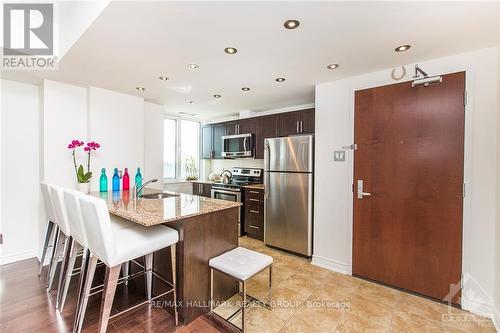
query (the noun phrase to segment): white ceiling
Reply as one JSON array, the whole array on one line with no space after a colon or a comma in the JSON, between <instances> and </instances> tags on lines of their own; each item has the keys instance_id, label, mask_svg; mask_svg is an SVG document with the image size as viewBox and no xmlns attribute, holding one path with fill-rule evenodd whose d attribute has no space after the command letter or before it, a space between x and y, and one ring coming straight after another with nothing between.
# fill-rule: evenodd
<instances>
[{"instance_id":1,"label":"white ceiling","mask_svg":"<svg viewBox=\"0 0 500 333\"><path fill-rule=\"evenodd\" d=\"M314 84L382 69L495 45L497 44L498 2L234 2L126 2L116 1L109 4L62 59L58 71L2 73L3 77L24 80L47 78L79 85L92 85L143 97L147 100L164 105L169 112L184 112L197 114L200 118L216 118L246 110L258 111L314 102ZM283 29L285 19L298 19L301 23L297 30ZM393 48L402 44L411 44L413 48L403 53L395 53ZM224 47L236 47L239 51L234 55L224 54ZM339 63L340 67L335 70L326 70L326 64ZM194 71L186 68L189 63L199 64L200 68ZM168 75L169 81L157 80L160 74ZM286 81L282 83L275 82L275 77L285 77ZM136 86L146 87L145 93L135 90ZM240 90L245 86L252 88L248 93ZM222 99L212 98L213 94L222 94Z\"/></svg>"}]
</instances>

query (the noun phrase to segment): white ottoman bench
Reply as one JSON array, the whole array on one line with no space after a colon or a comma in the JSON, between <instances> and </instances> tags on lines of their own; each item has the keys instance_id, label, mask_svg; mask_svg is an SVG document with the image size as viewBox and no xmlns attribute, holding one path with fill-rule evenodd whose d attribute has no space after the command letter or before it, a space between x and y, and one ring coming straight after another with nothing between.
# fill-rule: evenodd
<instances>
[{"instance_id":1,"label":"white ottoman bench","mask_svg":"<svg viewBox=\"0 0 500 333\"><path fill-rule=\"evenodd\" d=\"M264 269L269 268L269 297L267 305L263 302L251 296L247 295L252 301L256 301L269 308L271 303L272 279L272 269L273 257L241 247L238 247L234 249L209 260L211 285L210 288L210 313L216 315L223 320L234 326L229 320L237 314L240 310L234 314L228 319L224 318L213 311L213 286L214 270L218 271L233 278L238 281L241 286L243 302L241 310L242 314L242 324L241 331L245 332L245 310L247 303L246 281Z\"/></svg>"}]
</instances>

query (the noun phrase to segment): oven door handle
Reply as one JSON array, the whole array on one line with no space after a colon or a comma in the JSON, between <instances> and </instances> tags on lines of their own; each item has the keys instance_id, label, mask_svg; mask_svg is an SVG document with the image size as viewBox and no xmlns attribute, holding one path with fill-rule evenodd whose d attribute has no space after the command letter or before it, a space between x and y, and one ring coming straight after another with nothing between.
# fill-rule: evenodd
<instances>
[{"instance_id":1,"label":"oven door handle","mask_svg":"<svg viewBox=\"0 0 500 333\"><path fill-rule=\"evenodd\" d=\"M236 195L236 196L240 195L240 191L235 191L223 190L218 188L214 188L211 190L215 193L219 193L228 194Z\"/></svg>"}]
</instances>

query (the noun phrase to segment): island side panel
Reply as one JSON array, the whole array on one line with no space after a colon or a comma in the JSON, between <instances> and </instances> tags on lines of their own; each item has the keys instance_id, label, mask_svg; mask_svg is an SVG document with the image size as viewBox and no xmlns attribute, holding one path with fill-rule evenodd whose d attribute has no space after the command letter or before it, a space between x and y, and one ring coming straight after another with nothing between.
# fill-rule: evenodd
<instances>
[{"instance_id":1,"label":"island side panel","mask_svg":"<svg viewBox=\"0 0 500 333\"><path fill-rule=\"evenodd\" d=\"M184 225L183 256L184 261L183 280L183 318L188 323L209 311L210 289L210 271L208 263L210 259L238 247L238 216L240 210L236 207L200 216L201 221L185 221ZM214 280L214 292L215 300L225 300L238 292L237 282L225 276L217 274Z\"/></svg>"},{"instance_id":2,"label":"island side panel","mask_svg":"<svg viewBox=\"0 0 500 333\"><path fill-rule=\"evenodd\" d=\"M179 231L180 240L177 246L177 283L178 299L181 303L179 310L181 321L187 324L209 311L210 289L210 272L208 263L210 259L238 247L238 207L234 207L185 219L166 225ZM214 295L216 301L226 300L238 292L238 283L222 274L216 273L214 280ZM171 281L171 268L170 252L167 248L155 253L154 264L154 271ZM154 295L163 292L166 288L160 283L154 283ZM165 300L172 300L170 294Z\"/></svg>"}]
</instances>

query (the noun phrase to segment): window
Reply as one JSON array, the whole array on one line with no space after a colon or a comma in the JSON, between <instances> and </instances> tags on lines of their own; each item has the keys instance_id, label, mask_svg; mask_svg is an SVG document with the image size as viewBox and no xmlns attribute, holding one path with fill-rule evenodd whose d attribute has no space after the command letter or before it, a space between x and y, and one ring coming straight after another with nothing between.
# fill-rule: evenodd
<instances>
[{"instance_id":1,"label":"window","mask_svg":"<svg viewBox=\"0 0 500 333\"><path fill-rule=\"evenodd\" d=\"M185 179L188 177L199 177L199 137L200 123L193 121L168 118L164 120L164 179Z\"/></svg>"}]
</instances>

